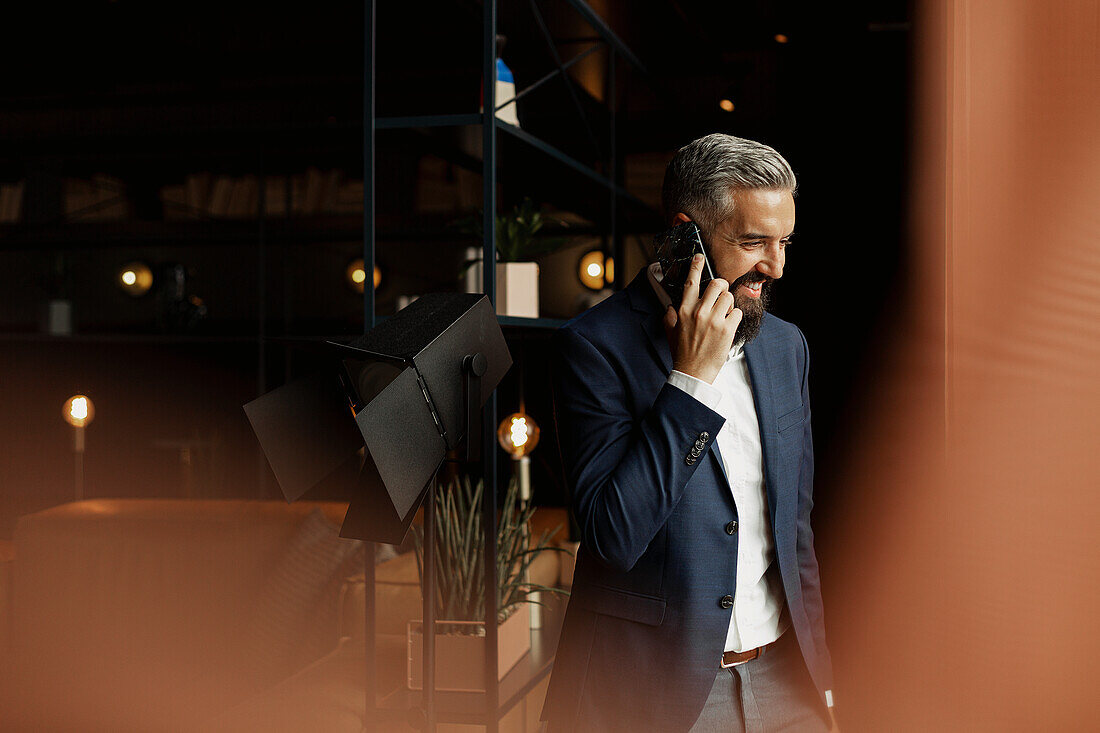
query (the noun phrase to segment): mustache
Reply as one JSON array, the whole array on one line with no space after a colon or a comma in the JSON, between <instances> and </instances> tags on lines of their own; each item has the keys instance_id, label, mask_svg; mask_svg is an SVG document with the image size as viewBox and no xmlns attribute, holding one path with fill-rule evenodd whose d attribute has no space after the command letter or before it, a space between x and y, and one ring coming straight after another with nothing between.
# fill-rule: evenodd
<instances>
[{"instance_id":1,"label":"mustache","mask_svg":"<svg viewBox=\"0 0 1100 733\"><path fill-rule=\"evenodd\" d=\"M767 288L775 279L758 272L749 272L733 281L731 288L735 287L742 284L751 284L757 282L762 282Z\"/></svg>"}]
</instances>

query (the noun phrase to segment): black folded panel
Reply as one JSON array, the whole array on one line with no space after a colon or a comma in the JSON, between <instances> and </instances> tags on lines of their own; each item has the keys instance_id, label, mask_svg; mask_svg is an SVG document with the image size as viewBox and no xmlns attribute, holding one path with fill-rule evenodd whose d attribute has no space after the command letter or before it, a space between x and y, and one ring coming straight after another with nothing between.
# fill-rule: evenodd
<instances>
[{"instance_id":1,"label":"black folded panel","mask_svg":"<svg viewBox=\"0 0 1100 733\"><path fill-rule=\"evenodd\" d=\"M332 358L333 369L289 383L245 405L245 410L287 500L294 501L323 480L350 481L352 497L340 536L398 544L402 541L429 483L449 450L459 446L466 432L463 361L468 354L481 353L488 362L474 406L480 409L513 362L489 300L483 295L433 294L424 296L361 337L346 342L322 341L308 343L308 348ZM362 449L360 471L348 471L348 465Z\"/></svg>"}]
</instances>

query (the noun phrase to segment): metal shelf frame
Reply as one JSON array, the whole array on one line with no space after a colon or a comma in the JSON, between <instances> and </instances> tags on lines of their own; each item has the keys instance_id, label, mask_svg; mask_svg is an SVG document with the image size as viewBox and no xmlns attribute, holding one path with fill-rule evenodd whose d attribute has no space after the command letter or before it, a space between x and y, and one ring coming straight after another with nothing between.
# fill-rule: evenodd
<instances>
[{"instance_id":1,"label":"metal shelf frame","mask_svg":"<svg viewBox=\"0 0 1100 733\"><path fill-rule=\"evenodd\" d=\"M610 214L609 240L615 257L622 263L623 244L617 224L619 200L625 197L635 201L620 184L621 168L617 160L616 57L620 57L644 75L648 75L642 64L610 28L583 0L566 0L597 33L596 44L563 63L535 0L530 0L532 12L550 48L557 69L517 92L517 99L558 76L566 84L583 119L585 115L566 69L600 45L608 47L607 103L610 114L610 149L605 153L596 146L600 158L606 162L606 174L597 171L528 132L496 119L496 93L497 37L499 0L482 0L482 84L483 113L378 118L376 114L376 78L377 0L364 0L363 147L364 196L363 207L363 261L373 267L376 257L375 162L377 130L476 125L482 126L483 262L496 262L496 192L498 165L497 132L501 130L605 187ZM498 502L496 441L497 395L495 390L482 410L481 463L484 478L483 525L486 529L484 552L486 642L485 646L483 711L468 719L485 725L488 733L497 733L500 718L522 698L512 694L501 706L497 659L496 539ZM368 731L380 717L374 666L376 608L375 610L373 545L367 545L365 569L366 612L365 617L365 721ZM427 638L424 653L428 664L421 701L425 730L435 730L434 691L431 684L434 667ZM371 330L377 321L373 288L364 288L364 329ZM554 328L561 323L550 319L499 318L504 325ZM531 678L518 686L526 691L550 671L553 653L544 662L533 666ZM483 290L493 304L496 300L496 268L483 267ZM623 287L623 267L615 268L615 289ZM425 595L432 595L433 588L426 582Z\"/></svg>"}]
</instances>

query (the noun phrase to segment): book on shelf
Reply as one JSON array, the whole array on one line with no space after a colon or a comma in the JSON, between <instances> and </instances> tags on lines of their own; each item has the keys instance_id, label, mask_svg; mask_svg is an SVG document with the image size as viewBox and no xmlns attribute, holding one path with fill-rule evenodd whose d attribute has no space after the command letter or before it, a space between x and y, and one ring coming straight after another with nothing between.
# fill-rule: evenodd
<instances>
[{"instance_id":1,"label":"book on shelf","mask_svg":"<svg viewBox=\"0 0 1100 733\"><path fill-rule=\"evenodd\" d=\"M264 184L265 202L265 211L268 216L281 217L286 215L286 199L288 180L286 176L270 176L265 178Z\"/></svg>"},{"instance_id":2,"label":"book on shelf","mask_svg":"<svg viewBox=\"0 0 1100 733\"><path fill-rule=\"evenodd\" d=\"M230 196L225 215L231 218L254 218L258 216L258 178L254 175L247 175L233 180Z\"/></svg>"},{"instance_id":3,"label":"book on shelf","mask_svg":"<svg viewBox=\"0 0 1100 733\"><path fill-rule=\"evenodd\" d=\"M208 172L200 172L187 175L184 182L185 192L185 204L198 216L207 214L211 187L212 175Z\"/></svg>"},{"instance_id":4,"label":"book on shelf","mask_svg":"<svg viewBox=\"0 0 1100 733\"><path fill-rule=\"evenodd\" d=\"M66 218L78 221L109 221L129 218L132 214L132 207L127 197L125 184L118 179L104 174L95 174L90 180L71 178L65 178L62 183L63 210Z\"/></svg>"},{"instance_id":5,"label":"book on shelf","mask_svg":"<svg viewBox=\"0 0 1100 733\"><path fill-rule=\"evenodd\" d=\"M0 223L16 223L21 220L23 195L25 188L25 181L0 185Z\"/></svg>"},{"instance_id":6,"label":"book on shelf","mask_svg":"<svg viewBox=\"0 0 1100 733\"><path fill-rule=\"evenodd\" d=\"M231 176L221 175L214 179L211 190L207 208L208 213L212 216L217 217L223 217L227 215L234 186L234 180Z\"/></svg>"}]
</instances>

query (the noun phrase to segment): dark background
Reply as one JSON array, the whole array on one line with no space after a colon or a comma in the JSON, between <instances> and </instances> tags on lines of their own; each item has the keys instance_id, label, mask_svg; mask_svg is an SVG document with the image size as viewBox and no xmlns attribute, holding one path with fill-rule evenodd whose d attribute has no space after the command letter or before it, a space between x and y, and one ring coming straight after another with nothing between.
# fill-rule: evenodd
<instances>
[{"instance_id":1,"label":"dark background","mask_svg":"<svg viewBox=\"0 0 1100 733\"><path fill-rule=\"evenodd\" d=\"M25 185L19 216L0 225L0 537L10 537L18 516L72 499L74 480L71 428L61 421L61 405L72 393L90 394L98 412L86 435L85 496L281 497L240 406L302 370L302 358L263 341L262 335L350 335L363 331L362 298L345 281L345 267L362 252L361 192L362 163L363 9L354 3L319 3L289 7L164 7L122 0L40 8L8 25L0 62L7 72L0 93L0 183ZM910 29L905 1L850 3L654 1L611 0L592 5L645 66L644 74L620 59L615 80L617 176L636 199L621 208L627 283L644 260L660 221L655 209L664 165L679 145L717 130L770 143L787 157L800 179L797 232L773 311L800 326L809 339L817 472L815 522L827 604L831 584L828 557L843 539L830 532L843 490L840 457L860 442L848 429L865 367L891 317L894 285L907 252L904 239ZM393 313L398 295L455 289L465 247L476 243L454 225L480 207L480 165L464 131L379 131L377 136L379 314ZM460 2L378 3L377 110L380 116L478 112L481 68L481 4ZM606 240L608 195L561 165L500 134L502 211L529 197L571 227L549 226L550 235L571 235L557 260L542 263L543 316L567 319L578 312L575 258ZM519 113L525 129L600 172L608 172L611 124L605 49L573 68L578 104L558 79L526 97ZM189 211L165 202L190 176L307 178L311 173L334 180L329 210L287 212L284 201L248 200L235 216ZM500 388L500 416L517 409L522 391L528 412L549 428L548 328L507 327L516 366ZM134 300L114 284L120 265L138 259L158 274L175 262L187 269L187 294L201 298L208 314L194 329L168 328L157 291ZM498 28L508 38L503 53L521 88L554 68L530 2L505 2ZM565 2L537 2L560 55L567 59L591 45L593 32ZM564 502L551 431L533 456L536 499L549 505ZM46 303L57 297L72 302L74 336L44 335ZM78 211L73 197L93 180L107 181L114 197L98 211ZM718 108L723 97L736 103L733 113Z\"/></svg>"}]
</instances>

